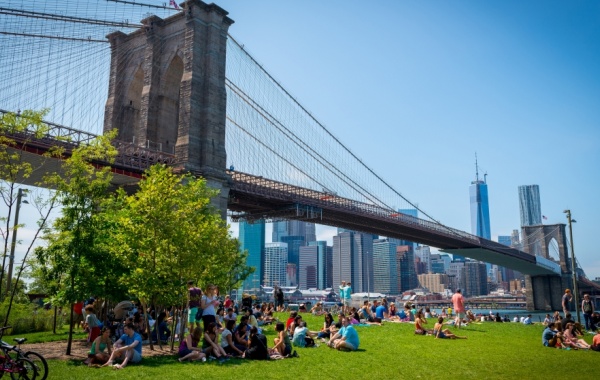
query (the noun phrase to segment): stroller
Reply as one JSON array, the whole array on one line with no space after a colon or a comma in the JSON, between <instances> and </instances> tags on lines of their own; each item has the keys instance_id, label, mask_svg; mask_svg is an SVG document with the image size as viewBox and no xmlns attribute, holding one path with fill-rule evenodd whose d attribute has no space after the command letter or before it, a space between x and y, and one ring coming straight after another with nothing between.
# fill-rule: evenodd
<instances>
[{"instance_id":1,"label":"stroller","mask_svg":"<svg viewBox=\"0 0 600 380\"><path fill-rule=\"evenodd\" d=\"M115 306L114 309L109 312L107 316L108 318L108 322L107 326L111 329L111 339L114 341L118 340L123 333L124 333L123 329L125 318L131 315L134 308L134 304L130 301L122 301Z\"/></svg>"}]
</instances>

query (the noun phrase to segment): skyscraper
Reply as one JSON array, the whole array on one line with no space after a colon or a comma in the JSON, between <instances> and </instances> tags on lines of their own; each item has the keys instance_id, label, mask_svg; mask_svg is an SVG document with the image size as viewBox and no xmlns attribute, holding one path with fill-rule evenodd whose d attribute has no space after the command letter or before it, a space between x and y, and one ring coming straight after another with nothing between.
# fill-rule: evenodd
<instances>
[{"instance_id":1,"label":"skyscraper","mask_svg":"<svg viewBox=\"0 0 600 380\"><path fill-rule=\"evenodd\" d=\"M518 186L519 196L520 216L521 226L529 226L542 224L541 204L540 200L539 187L538 185L523 185L525 186Z\"/></svg>"},{"instance_id":2,"label":"skyscraper","mask_svg":"<svg viewBox=\"0 0 600 380\"><path fill-rule=\"evenodd\" d=\"M374 277L374 286L371 291L392 295L399 294L398 283L397 279L399 275L398 270L396 257L397 255L396 250L397 244L387 239L377 239L373 241L373 261L377 263L371 275Z\"/></svg>"},{"instance_id":3,"label":"skyscraper","mask_svg":"<svg viewBox=\"0 0 600 380\"><path fill-rule=\"evenodd\" d=\"M299 279L298 284L300 289L318 288L318 284L319 260L319 246L313 245L309 246L304 246L299 248L299 260L298 275Z\"/></svg>"},{"instance_id":4,"label":"skyscraper","mask_svg":"<svg viewBox=\"0 0 600 380\"><path fill-rule=\"evenodd\" d=\"M306 244L312 241L316 241L316 233L315 224L296 220L288 220L284 221L278 221L273 223L272 238L272 242L278 242L283 241L281 237L288 236L302 236Z\"/></svg>"},{"instance_id":5,"label":"skyscraper","mask_svg":"<svg viewBox=\"0 0 600 380\"><path fill-rule=\"evenodd\" d=\"M472 234L482 237L486 239L491 239L489 208L487 182L479 180L478 173L477 175L477 179L471 182L470 191L471 221Z\"/></svg>"},{"instance_id":6,"label":"skyscraper","mask_svg":"<svg viewBox=\"0 0 600 380\"><path fill-rule=\"evenodd\" d=\"M265 225L264 221L258 221L252 224L242 221L239 225L239 234L240 248L242 251L246 250L248 254L246 264L251 267L255 267L255 271L244 281L243 288L246 289L259 289L264 281L264 272L263 268L264 258L265 236Z\"/></svg>"},{"instance_id":7,"label":"skyscraper","mask_svg":"<svg viewBox=\"0 0 600 380\"><path fill-rule=\"evenodd\" d=\"M264 282L266 286L272 286L277 285L282 286L286 286L286 279L288 263L287 260L287 243L275 242L277 243L269 243L265 244L264 278Z\"/></svg>"},{"instance_id":8,"label":"skyscraper","mask_svg":"<svg viewBox=\"0 0 600 380\"><path fill-rule=\"evenodd\" d=\"M373 276L371 275L373 268L373 235L356 232L344 231L333 237L333 255L332 268L333 272L332 277L334 289L343 281L351 281L353 292L366 292L373 288Z\"/></svg>"},{"instance_id":9,"label":"skyscraper","mask_svg":"<svg viewBox=\"0 0 600 380\"><path fill-rule=\"evenodd\" d=\"M307 243L311 247L317 247L317 283L316 287L319 289L324 289L332 286L331 280L332 264L332 254L331 247L327 245L327 241L315 241ZM302 253L302 247L301 249L301 255Z\"/></svg>"}]
</instances>

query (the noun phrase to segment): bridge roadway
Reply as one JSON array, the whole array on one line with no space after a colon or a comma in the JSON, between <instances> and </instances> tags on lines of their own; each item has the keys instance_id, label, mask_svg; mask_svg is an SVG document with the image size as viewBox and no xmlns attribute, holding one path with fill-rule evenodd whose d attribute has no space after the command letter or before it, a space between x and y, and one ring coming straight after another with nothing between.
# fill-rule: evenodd
<instances>
[{"instance_id":1,"label":"bridge roadway","mask_svg":"<svg viewBox=\"0 0 600 380\"><path fill-rule=\"evenodd\" d=\"M304 188L237 171L226 171L230 178L230 189L228 206L233 220L284 219L293 219L344 228L387 237L407 240L443 249L444 251L507 267L529 275L559 274L560 270L527 253L439 224L392 211L382 207L352 200L329 193ZM9 134L15 143L12 149L21 151L24 158L38 168L31 177L18 179L22 184L39 185L45 172L60 170L60 159L42 156L54 146L64 146L66 155L75 147L96 137L92 134L47 122L51 130L43 137L38 139L31 133ZM94 162L97 167L110 165L114 175L113 184L117 186L135 188L145 169L156 163L172 165L176 162L174 155L154 151L122 142L115 141L119 153L114 163Z\"/></svg>"}]
</instances>

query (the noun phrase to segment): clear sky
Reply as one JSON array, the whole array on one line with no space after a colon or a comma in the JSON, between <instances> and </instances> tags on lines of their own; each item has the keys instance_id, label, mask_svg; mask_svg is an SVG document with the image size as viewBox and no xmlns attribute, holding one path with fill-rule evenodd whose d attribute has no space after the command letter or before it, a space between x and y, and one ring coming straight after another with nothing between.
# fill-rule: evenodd
<instances>
[{"instance_id":1,"label":"clear sky","mask_svg":"<svg viewBox=\"0 0 600 380\"><path fill-rule=\"evenodd\" d=\"M216 0L235 22L229 31L293 96L361 159L411 201L444 224L470 232L469 184L475 179L475 153L479 158L480 173L487 173L492 236L507 235L519 227L518 185L539 184L545 224L567 223L563 210L570 209L576 222L573 232L576 256L590 278L600 276L600 258L595 237L600 208L597 195L600 184L600 1L515 1L401 1L310 0L294 1L269 0ZM318 238L331 241L336 229L318 228ZM26 222L29 206L23 208L22 220ZM18 234L26 243L30 230ZM147 3L162 4L165 0L143 0Z\"/></svg>"},{"instance_id":2,"label":"clear sky","mask_svg":"<svg viewBox=\"0 0 600 380\"><path fill-rule=\"evenodd\" d=\"M469 184L475 177L475 152L479 158L480 173L487 173L492 237L507 235L520 226L517 186L535 184L540 186L542 209L547 224L566 223L564 209L570 209L577 222L573 227L575 254L589 277L600 276L600 263L595 236L600 210L597 194L600 184L600 1L388 1L318 0L288 1L256 1L222 0L217 2L235 22L229 31L272 75L333 133L372 168L404 195L446 225L470 232ZM335 231L322 227L318 231L321 238L330 238Z\"/></svg>"}]
</instances>

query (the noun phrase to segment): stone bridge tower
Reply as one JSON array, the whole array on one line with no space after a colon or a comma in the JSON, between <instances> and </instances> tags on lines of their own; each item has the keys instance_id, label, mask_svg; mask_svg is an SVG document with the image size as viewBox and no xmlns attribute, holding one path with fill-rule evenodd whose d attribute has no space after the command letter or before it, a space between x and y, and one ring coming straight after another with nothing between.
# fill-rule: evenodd
<instances>
[{"instance_id":1,"label":"stone bridge tower","mask_svg":"<svg viewBox=\"0 0 600 380\"><path fill-rule=\"evenodd\" d=\"M551 259L549 252L549 248L552 240L556 241L559 257L559 262L562 274L560 275L548 275L526 276L527 302L527 310L558 310L562 311L562 296L565 289L572 287L572 274L570 261L568 255L565 228L566 224L522 226L523 251L531 254L540 256L546 259Z\"/></svg>"},{"instance_id":2,"label":"stone bridge tower","mask_svg":"<svg viewBox=\"0 0 600 380\"><path fill-rule=\"evenodd\" d=\"M226 11L214 4L207 4L199 0L188 0L183 5L183 11L164 20L154 15L142 20L143 27L128 35L121 32L115 32L108 35L111 46L111 58L109 94L105 109L104 131L118 128L118 139L136 145L174 154L176 158L176 170L203 176L210 187L220 190L220 197L212 201L225 217L229 189L227 185L225 139L226 105L225 72L227 31L232 22Z\"/></svg>"}]
</instances>

